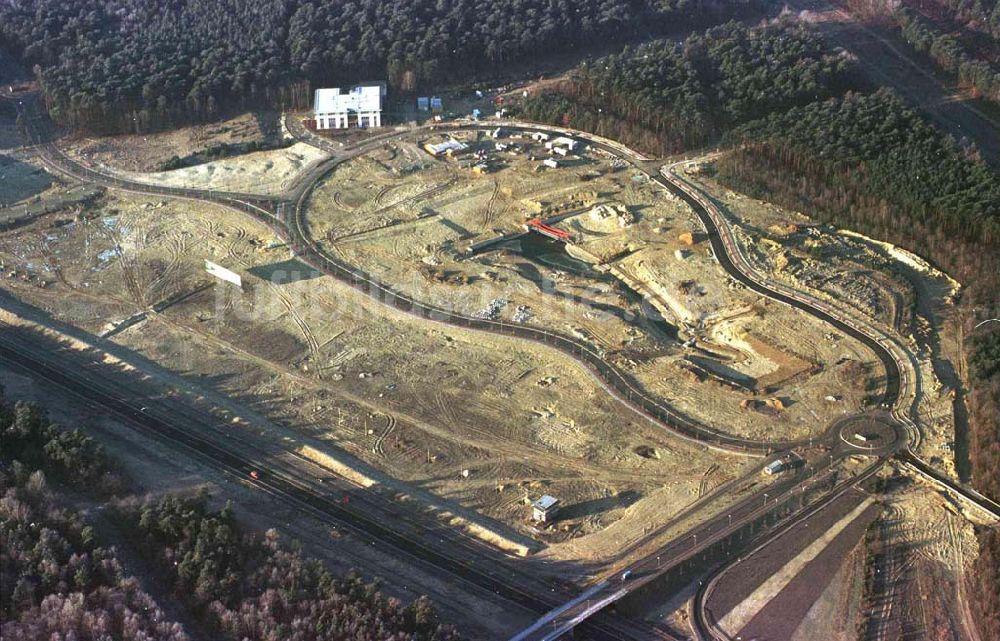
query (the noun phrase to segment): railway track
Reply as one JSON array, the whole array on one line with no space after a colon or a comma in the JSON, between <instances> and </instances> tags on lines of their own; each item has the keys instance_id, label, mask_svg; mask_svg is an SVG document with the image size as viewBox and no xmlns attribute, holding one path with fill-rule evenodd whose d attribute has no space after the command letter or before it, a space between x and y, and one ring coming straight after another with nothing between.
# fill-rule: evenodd
<instances>
[{"instance_id":1,"label":"railway track","mask_svg":"<svg viewBox=\"0 0 1000 641\"><path fill-rule=\"evenodd\" d=\"M504 567L486 564L481 556L474 556L480 563L464 560L460 554L448 554L387 526L387 520L407 519L397 512L386 518L384 506L371 503L366 508L362 494L353 494L347 502L319 492L307 483L279 468L266 458L252 458L233 449L222 447L213 440L178 427L127 401L117 397L86 378L60 370L22 348L18 348L6 337L0 335L0 359L70 393L89 405L98 405L125 423L141 428L143 432L186 453L210 467L241 481L357 536L362 540L377 540L425 571L445 573L470 587L501 598L529 612L540 614L559 604L560 594L550 589L528 589L503 576ZM646 639L648 630L608 619L586 626L596 639L635 640ZM455 530L442 524L429 528L410 519L410 524L432 532L437 529L455 539ZM482 546L467 536L458 536L459 544L463 538L470 547L482 550ZM297 456L304 462L317 465L306 457ZM363 503L352 508L351 503Z\"/></svg>"},{"instance_id":2,"label":"railway track","mask_svg":"<svg viewBox=\"0 0 1000 641\"><path fill-rule=\"evenodd\" d=\"M64 155L55 145L38 140L39 155L45 163L80 180L137 193L209 201L244 211L270 225L307 263L392 307L432 321L535 341L559 349L586 365L609 393L651 420L665 426L680 437L718 449L758 456L774 451L806 445L806 441L764 442L738 438L706 427L648 396L635 381L606 361L601 353L586 343L550 331L491 320L470 318L421 303L330 255L312 241L302 209L316 184L335 166L390 137L406 134L393 134L356 146L310 170L283 199L248 194L159 187L129 181L97 172ZM784 291L756 276L738 261L743 257L728 228L715 222L716 207L709 199L681 181L649 170L641 159L632 159L623 149L578 132L568 132L610 155L623 159L690 205L705 227L715 256L731 277L753 291L803 311L836 328L871 348L885 368L886 376L882 405L895 406L900 399L902 373L896 355L876 336L840 316L828 305L798 291ZM489 590L491 577L423 550L415 557ZM261 487L267 491L283 493L311 509L324 511L323 498L276 476ZM546 601L507 585L492 585L496 594L538 612ZM369 526L348 520L351 527L363 532L377 531L380 538L406 552L414 543L392 538L401 536L376 521ZM243 471L253 461L237 460L218 462ZM507 128L527 132L547 130L539 127L515 126ZM967 489L943 479L953 489L969 494ZM464 125L457 129L483 128ZM311 500L320 501L320 506L310 505ZM290 207L290 216L280 215Z\"/></svg>"}]
</instances>

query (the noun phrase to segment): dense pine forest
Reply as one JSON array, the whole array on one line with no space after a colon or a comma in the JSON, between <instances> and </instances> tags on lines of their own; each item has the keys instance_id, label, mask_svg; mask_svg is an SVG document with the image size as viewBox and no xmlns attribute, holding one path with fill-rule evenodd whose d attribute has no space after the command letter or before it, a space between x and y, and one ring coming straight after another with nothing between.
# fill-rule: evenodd
<instances>
[{"instance_id":1,"label":"dense pine forest","mask_svg":"<svg viewBox=\"0 0 1000 641\"><path fill-rule=\"evenodd\" d=\"M974 94L1000 104L1000 5L994 0L844 0L844 6L857 18L872 22L876 28L886 27L897 32L908 45L928 58L928 62Z\"/></svg>"},{"instance_id":2,"label":"dense pine forest","mask_svg":"<svg viewBox=\"0 0 1000 641\"><path fill-rule=\"evenodd\" d=\"M883 90L871 95L851 95L790 110L744 127L730 136L738 148L717 163L720 180L736 189L909 248L937 263L966 286L964 307L1000 311L1000 176L925 121L893 94ZM971 388L967 398L970 418L968 447L974 486L992 498L1000 498L1000 328L984 326L968 343ZM977 612L983 638L1000 638L1000 597L995 588L1000 578L1000 533L986 528L980 532L980 552L972 578L979 599Z\"/></svg>"},{"instance_id":3,"label":"dense pine forest","mask_svg":"<svg viewBox=\"0 0 1000 641\"><path fill-rule=\"evenodd\" d=\"M108 481L112 479L103 450L78 430L64 431L53 427L39 408L25 403L6 403L0 390L0 495L0 638L33 641L76 638L85 639L115 638L125 641L188 641L181 627L166 620L156 604L122 568L114 551L100 544L92 527L86 526L78 514L61 505L57 484L71 480L101 492L109 489Z\"/></svg>"},{"instance_id":4,"label":"dense pine forest","mask_svg":"<svg viewBox=\"0 0 1000 641\"><path fill-rule=\"evenodd\" d=\"M157 559L175 590L194 611L227 639L280 639L284 641L338 641L345 639L360 641L459 641L453 629L440 625L429 601L423 597L406 606L381 594L376 583L366 583L356 573L336 579L318 561L307 559L299 552L282 543L276 531L270 529L262 539L249 534L236 522L228 506L219 511L210 510L204 497L183 499L169 496L125 516L147 553Z\"/></svg>"},{"instance_id":5,"label":"dense pine forest","mask_svg":"<svg viewBox=\"0 0 1000 641\"><path fill-rule=\"evenodd\" d=\"M182 626L168 620L156 602L125 572L115 550L102 543L99 534L70 506L66 488L105 502L124 485L101 448L81 431L54 427L39 406L6 402L0 389L0 606L0 638L27 641L50 641L54 639L118 639L124 641L189 641ZM234 517L231 509L210 510L207 496L177 498L170 496L138 508L112 508L119 528L161 575L149 578L169 587L193 620L198 620L219 639L345 640L360 641L458 641L456 631L439 623L431 603L423 597L406 606L381 594L376 583L367 582L354 573L339 578L270 531L261 537L247 531Z\"/></svg>"},{"instance_id":6,"label":"dense pine forest","mask_svg":"<svg viewBox=\"0 0 1000 641\"><path fill-rule=\"evenodd\" d=\"M784 24L755 30L736 23L729 23L692 36L682 42L656 41L582 65L557 90L530 97L520 105L522 114L528 118L587 129L665 155L712 142L734 126L765 115L840 93L847 85L848 60L828 51L817 35L805 29Z\"/></svg>"},{"instance_id":7,"label":"dense pine forest","mask_svg":"<svg viewBox=\"0 0 1000 641\"><path fill-rule=\"evenodd\" d=\"M142 131L215 115L222 109L266 105L277 107L309 103L308 83L334 84L368 78L387 78L392 86L410 91L424 83L477 74L491 74L499 64L523 61L539 54L551 54L612 37L618 40L687 24L714 24L723 16L739 15L768 4L770 0L515 0L507 3L482 0L356 0L352 2L321 2L314 0L228 0L221 2L150 0L28 0L0 3L0 41L28 67L36 68L52 116L63 125L97 131Z\"/></svg>"},{"instance_id":8,"label":"dense pine forest","mask_svg":"<svg viewBox=\"0 0 1000 641\"><path fill-rule=\"evenodd\" d=\"M814 211L827 220L911 247L941 265L967 286L966 295L979 304L991 300L1000 285L1000 185L996 171L969 157L968 152L936 129L887 89L868 95L855 94L791 109L742 127L726 136L737 149L718 163L721 178L754 195L778 200L797 210Z\"/></svg>"},{"instance_id":9,"label":"dense pine forest","mask_svg":"<svg viewBox=\"0 0 1000 641\"><path fill-rule=\"evenodd\" d=\"M996 0L936 0L935 4L940 5L948 10L955 20L962 22L971 28L991 35L995 38L1000 39L1000 1Z\"/></svg>"},{"instance_id":10,"label":"dense pine forest","mask_svg":"<svg viewBox=\"0 0 1000 641\"><path fill-rule=\"evenodd\" d=\"M916 12L903 7L894 13L904 38L914 49L930 56L938 66L958 79L961 84L974 89L985 98L994 102L1000 103L1000 65L992 63L980 56L991 52L980 50L954 34L943 31ZM995 51L1000 51L1000 43L988 43L988 48Z\"/></svg>"}]
</instances>

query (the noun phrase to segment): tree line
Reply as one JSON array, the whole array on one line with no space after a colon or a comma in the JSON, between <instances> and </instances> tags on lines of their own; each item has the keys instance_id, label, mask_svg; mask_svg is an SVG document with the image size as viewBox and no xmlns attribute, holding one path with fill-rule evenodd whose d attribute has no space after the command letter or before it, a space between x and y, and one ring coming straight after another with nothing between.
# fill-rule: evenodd
<instances>
[{"instance_id":1,"label":"tree line","mask_svg":"<svg viewBox=\"0 0 1000 641\"><path fill-rule=\"evenodd\" d=\"M180 626L167 620L151 597L143 592L134 578L126 576L113 550L100 545L93 528L85 524L78 513L64 508L57 486L47 480L71 481L84 487L109 489L106 483L111 473L102 449L78 430L62 430L51 424L41 409L33 404L7 402L0 388L0 497L0 638L45 641L55 638L101 639L112 638L124 641L188 641Z\"/></svg>"},{"instance_id":2,"label":"tree line","mask_svg":"<svg viewBox=\"0 0 1000 641\"><path fill-rule=\"evenodd\" d=\"M819 214L844 225L896 241L930 258L969 285L968 294L978 301L991 300L1000 282L1000 274L983 269L984 256L995 258L1000 250L1000 179L995 171L924 120L891 91L883 89L871 94L851 94L778 113L730 132L726 140L737 148L718 164L722 177L764 197L798 201L800 209L811 211L815 207L801 207L801 203L822 204ZM978 245L980 253L955 252L958 245ZM789 181L788 175L804 178Z\"/></svg>"},{"instance_id":3,"label":"tree line","mask_svg":"<svg viewBox=\"0 0 1000 641\"><path fill-rule=\"evenodd\" d=\"M84 525L79 513L60 507L60 497L49 485L43 472L38 470L26 475L14 473L7 467L0 476L0 602L0 637L25 641L48 641L56 639L143 641L188 641L180 625L166 619L154 600L142 590L135 579L125 574L114 550L99 545L92 528Z\"/></svg>"},{"instance_id":4,"label":"tree line","mask_svg":"<svg viewBox=\"0 0 1000 641\"><path fill-rule=\"evenodd\" d=\"M97 532L76 511L66 508L65 486L105 501L123 489L125 481L113 473L113 465L100 446L77 429L67 431L51 423L42 409L34 404L7 402L0 387L0 595L0 638L32 641L59 639L143 641L189 641L182 625L166 620L160 607L123 568L114 549L102 544ZM460 641L455 629L440 623L430 600L421 597L408 605L382 595L377 584L352 573L337 577L271 530L261 538L236 521L231 506L211 510L207 493L185 498L170 496L139 506L123 506L110 510L120 528L160 573L152 579L171 586L177 602L221 639L292 641Z\"/></svg>"},{"instance_id":5,"label":"tree line","mask_svg":"<svg viewBox=\"0 0 1000 641\"><path fill-rule=\"evenodd\" d=\"M524 117L592 130L642 147L650 151L668 154L710 143L735 126L771 113L840 93L847 84L848 59L830 51L815 32L786 22L755 30L733 21L677 42L661 40L634 47L580 66L569 80L558 85L555 90L529 97L518 106Z\"/></svg>"},{"instance_id":6,"label":"tree line","mask_svg":"<svg viewBox=\"0 0 1000 641\"><path fill-rule=\"evenodd\" d=\"M996 0L936 0L936 3L947 7L951 10L956 21L964 23L974 29L990 35L994 38L1000 39L1000 2Z\"/></svg>"},{"instance_id":7,"label":"tree line","mask_svg":"<svg viewBox=\"0 0 1000 641\"><path fill-rule=\"evenodd\" d=\"M316 0L228 0L224 3L159 0L25 0L0 3L0 41L37 73L52 116L63 125L95 131L144 131L194 119L211 118L226 108L254 106L305 106L309 100L309 83L336 84L387 77L392 85L410 91L420 84L489 71L501 65L587 45L596 39L653 33L667 27L708 22L758 9L772 0L514 0L507 2L480 0L362 0L323 2Z\"/></svg>"},{"instance_id":8,"label":"tree line","mask_svg":"<svg viewBox=\"0 0 1000 641\"><path fill-rule=\"evenodd\" d=\"M959 82L976 90L989 100L1000 103L1000 70L985 60L979 58L971 51L954 35L942 32L916 12L906 7L901 7L892 14L899 25L903 37L915 50L928 55L944 70L958 78Z\"/></svg>"},{"instance_id":9,"label":"tree line","mask_svg":"<svg viewBox=\"0 0 1000 641\"><path fill-rule=\"evenodd\" d=\"M1000 175L927 122L887 89L868 95L851 94L777 114L731 133L728 141L736 147L716 164L721 183L752 195L900 245L932 260L965 285L963 305L1000 311ZM969 415L969 446L973 484L986 495L1000 501L1000 332L987 326L967 346L970 371ZM1000 576L1000 534L985 528L979 532L980 549L970 581L977 586L977 622L984 638L1000 638L1000 595L996 590Z\"/></svg>"},{"instance_id":10,"label":"tree line","mask_svg":"<svg viewBox=\"0 0 1000 641\"><path fill-rule=\"evenodd\" d=\"M460 638L452 628L440 624L429 600L423 597L407 605L380 593L378 583L366 582L355 572L343 577L333 577L319 561L303 557L301 552L283 543L275 530L269 530L262 539L245 531L235 519L229 505L218 511L209 508L206 495L192 498L168 497L125 515L147 554L156 559L176 592L192 610L227 639L271 639L287 641L456 641Z\"/></svg>"},{"instance_id":11,"label":"tree line","mask_svg":"<svg viewBox=\"0 0 1000 641\"><path fill-rule=\"evenodd\" d=\"M975 485L985 494L1000 501L1000 329L992 323L978 330L971 341L969 362L971 391L968 399L972 421L970 428L970 450ZM979 612L980 632L983 638L1000 639L1000 577L1000 531L984 527L979 533L980 551L975 563L971 579L974 586L973 593L981 595ZM1000 310L998 304L993 310Z\"/></svg>"}]
</instances>

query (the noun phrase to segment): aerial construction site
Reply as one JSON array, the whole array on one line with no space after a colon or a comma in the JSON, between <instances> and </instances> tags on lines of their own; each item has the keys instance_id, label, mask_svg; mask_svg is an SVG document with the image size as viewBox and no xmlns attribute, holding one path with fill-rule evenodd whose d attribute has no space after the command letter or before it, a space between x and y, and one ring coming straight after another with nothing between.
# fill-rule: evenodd
<instances>
[{"instance_id":1,"label":"aerial construction site","mask_svg":"<svg viewBox=\"0 0 1000 641\"><path fill-rule=\"evenodd\" d=\"M501 118L317 133L311 113L269 114L161 134L53 141L44 117L24 98L25 145L4 134L10 161L1 195L12 212L0 236L0 381L9 396L64 399L55 418L84 417L143 492L208 487L257 529L277 527L337 569L356 567L393 580L384 589L403 600L427 593L470 639L555 639L576 629L581 638L747 638L852 639L867 625L876 639L916 618L967 639L964 622L944 615L964 608L963 574L976 554L975 527L996 527L1000 507L961 484L955 469L952 388L935 361L958 348L926 322L958 295L959 283L912 253L730 190L714 179L714 156L654 160L598 135ZM175 168L163 164L220 143L266 149Z\"/></svg>"}]
</instances>

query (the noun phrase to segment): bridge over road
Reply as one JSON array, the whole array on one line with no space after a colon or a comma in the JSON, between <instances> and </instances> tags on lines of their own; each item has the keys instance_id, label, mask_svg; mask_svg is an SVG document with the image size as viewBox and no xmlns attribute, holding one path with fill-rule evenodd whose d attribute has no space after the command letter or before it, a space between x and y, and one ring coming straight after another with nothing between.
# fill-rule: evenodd
<instances>
[{"instance_id":1,"label":"bridge over road","mask_svg":"<svg viewBox=\"0 0 1000 641\"><path fill-rule=\"evenodd\" d=\"M702 554L715 553L721 546L727 555L735 553L754 541L770 535L769 531L776 525L815 511L876 473L887 459L887 455L877 457L858 475L839 481L837 471L838 463L857 452L846 446L831 456L822 458L824 465L804 465L788 477L770 485L699 525L642 559L594 585L584 592L549 612L509 641L553 641L564 636L609 606L648 587L654 587L654 582ZM763 523L754 534L755 523Z\"/></svg>"}]
</instances>

